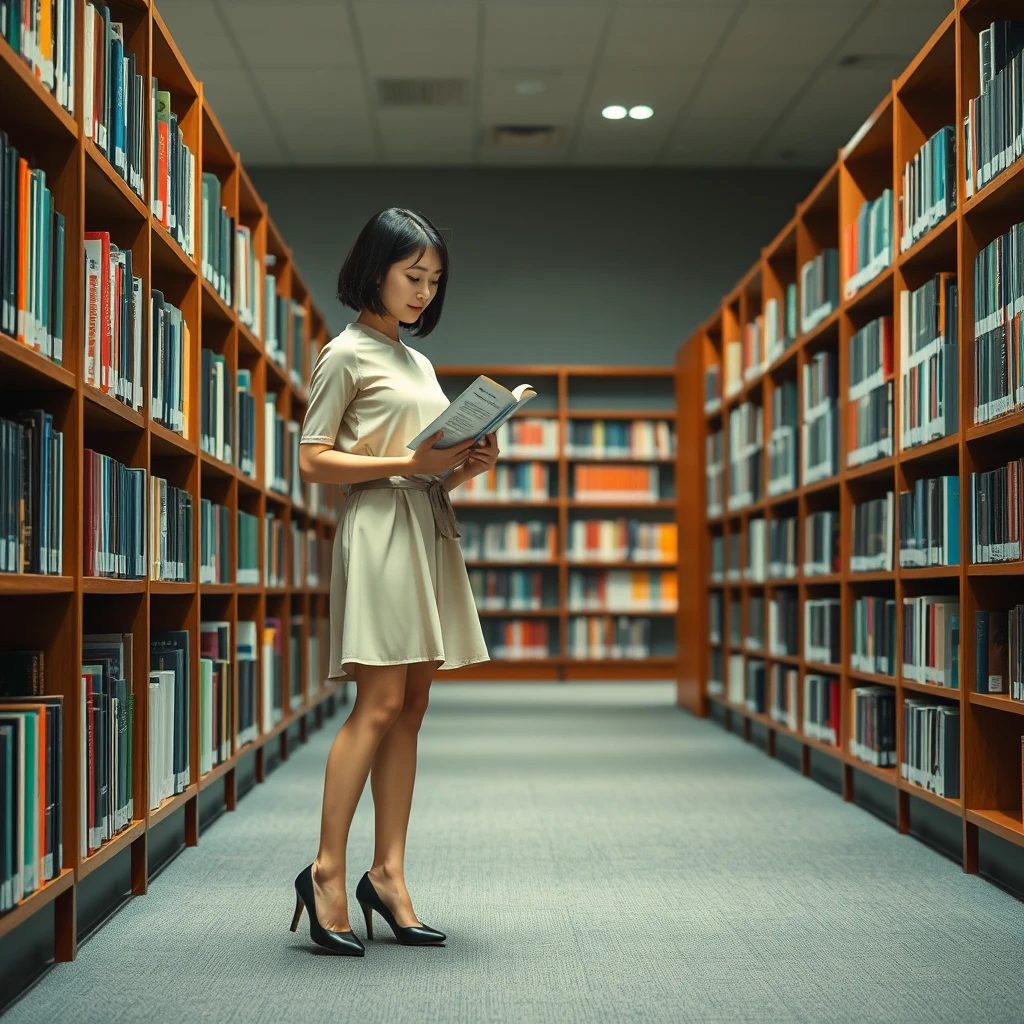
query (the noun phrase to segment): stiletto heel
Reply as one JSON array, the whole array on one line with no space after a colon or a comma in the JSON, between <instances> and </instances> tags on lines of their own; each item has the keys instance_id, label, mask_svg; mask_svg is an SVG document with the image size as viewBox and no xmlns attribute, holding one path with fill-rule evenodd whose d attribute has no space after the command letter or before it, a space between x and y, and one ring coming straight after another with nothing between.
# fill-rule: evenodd
<instances>
[{"instance_id":1,"label":"stiletto heel","mask_svg":"<svg viewBox=\"0 0 1024 1024\"><path fill-rule=\"evenodd\" d=\"M382 900L374 888L367 871L359 881L356 891L357 900L362 908L367 926L367 937L372 940L372 913L375 909L390 926L398 943L406 945L443 945L446 939L446 934L423 924L407 927L398 925L392 912Z\"/></svg>"},{"instance_id":2,"label":"stiletto heel","mask_svg":"<svg viewBox=\"0 0 1024 1024\"><path fill-rule=\"evenodd\" d=\"M333 931L323 928L320 924L316 914L311 864L300 872L294 883L297 899L297 905L291 930L295 932L304 904L309 916L310 939L315 943L335 954L353 956L365 956L365 947L353 931Z\"/></svg>"}]
</instances>

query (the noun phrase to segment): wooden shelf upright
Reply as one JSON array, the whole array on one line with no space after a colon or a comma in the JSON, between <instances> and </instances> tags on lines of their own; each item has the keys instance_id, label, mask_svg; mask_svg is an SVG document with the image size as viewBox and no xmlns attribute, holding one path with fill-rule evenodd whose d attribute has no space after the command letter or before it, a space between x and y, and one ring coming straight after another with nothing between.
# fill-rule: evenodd
<instances>
[{"instance_id":1,"label":"wooden shelf upright","mask_svg":"<svg viewBox=\"0 0 1024 1024\"><path fill-rule=\"evenodd\" d=\"M1024 160L1018 160L970 198L965 197L964 119L978 88L978 34L996 19L1020 17L1019 6L1004 0L960 0L879 104L739 285L678 350L678 436L697 438L686 456L689 479L706 477L705 438L722 430L727 495L729 413L749 397L769 408L771 391L784 379L795 379L802 410L803 370L815 352L828 351L837 356L840 436L839 470L834 477L770 497L764 491L745 509L709 514L704 493L680 494L680 704L703 716L718 704L730 729L736 721L748 740L753 722L765 731L767 751L774 754L777 735L798 743L803 773L809 775L812 757L824 756L839 762L844 800L852 800L861 775L890 786L898 830L910 832L917 798L961 820L963 870L978 872L980 836L987 833L1024 847L1022 783L1023 701L975 692L975 611L1008 607L1019 601L1024 562L972 565L970 474L1004 464L1024 443L1024 411L978 425L974 423L974 264L979 251L1024 217ZM750 317L750 282L760 279L763 298L779 298L806 262L827 246L839 246L842 276L844 235L865 201L877 198L885 187L894 192L891 264L847 297L840 279L840 306L813 329L802 334L756 378L731 394L725 391L725 350L740 315ZM959 420L947 435L910 448L901 446L901 294L921 287L940 273L956 273L959 299ZM853 505L865 499L911 490L917 480L947 475L960 478L959 565L910 568L899 566L900 523L896 515L892 571L851 572ZM711 578L708 550L714 537L741 536L741 564L746 565L747 528L751 517L797 517L797 559L803 558L807 514L826 509L840 512L840 572L824 577L804 576L760 582ZM804 722L803 683L808 672L827 673L840 680L841 734L835 747L728 698L728 690L709 692L713 662L724 685L729 653L763 659L767 678L774 664L798 669L796 723ZM796 589L801 610L809 595L841 599L841 663L823 666L806 659L803 614L799 615L798 655L783 656L730 645L730 607L740 605L744 624L751 596L764 594L766 604L781 586ZM894 453L860 465L848 465L851 404L848 399L850 342L855 332L882 315L894 318ZM924 695L960 708L960 798L941 797L903 778L899 765L906 761L903 697ZM902 665L904 597L953 595L960 601L959 688L946 688L905 678ZM952 124L956 141L956 209L936 220L926 235L903 247L900 233L904 167L933 134ZM895 695L897 767L877 768L852 753L851 690L865 682L891 687ZM867 594L896 600L896 671L887 676L852 669L854 601ZM704 371L716 365L721 368L722 402L704 410ZM709 595L721 595L722 641L709 640ZM766 417L762 481L767 481L767 441L772 424Z\"/></svg>"},{"instance_id":2,"label":"wooden shelf upright","mask_svg":"<svg viewBox=\"0 0 1024 1024\"><path fill-rule=\"evenodd\" d=\"M199 792L220 785L228 811L236 808L238 759L253 752L257 781L263 781L268 743L287 758L290 732L297 725L300 739L335 706L340 688L312 677L308 643L314 632L325 645L327 564L315 580L304 557L296 567L287 551L287 587L199 583L200 499L207 498L230 510L229 566L237 567L239 508L262 522L268 507L325 543L332 537L340 499L329 492L314 511L290 496L269 493L264 478L263 433L256 430L256 478L243 475L236 460L227 463L200 449L200 352L206 347L224 358L233 383L239 368L250 370L259 424L264 396L282 372L266 358L262 334L252 331L202 274L202 171L217 174L227 214L251 230L260 279L256 299L262 305L262 268L267 250L278 256L274 268L279 294L305 309L305 333L297 381L280 388L280 412L301 419L311 356L327 341L327 328L241 163L153 3L113 0L113 17L124 24L125 46L146 86L154 75L169 94L186 142L195 157L196 258L192 258L150 212L150 107L145 103L144 201L135 194L85 132L82 97L83 37L81 12L77 18L75 116L64 111L5 40L0 40L0 127L31 165L45 170L55 209L65 217L64 337L62 365L6 336L0 337L0 416L42 406L64 438L63 576L0 574L0 605L6 625L3 647L44 651L46 693L64 696L63 775L63 870L0 917L0 941L9 941L24 922L53 904L56 960L74 960L77 942L76 885L120 852L131 849L131 891L145 894L149 876L147 833L171 814L184 809L186 845L199 844ZM84 380L83 232L107 231L118 246L131 251L133 272L141 278L144 318L155 288L181 310L190 330L190 416L184 437L153 420L149 404L152 392L148 326L143 335L143 409L137 412ZM184 488L193 497L193 560L190 583L83 576L83 450L89 447ZM134 728L132 789L136 819L87 857L79 850L79 691L83 633L133 633ZM239 621L256 621L258 631L276 608L284 626L285 717L245 746L232 742L231 755L201 777L199 770L199 624L210 619L229 621L234 646ZM164 629L187 629L190 634L190 787L149 811L148 713L149 644L152 633ZM293 615L302 619L293 673L288 625ZM233 672L234 734L237 730L238 684ZM325 671L327 651L321 648L319 665ZM260 570L265 571L260 534Z\"/></svg>"}]
</instances>

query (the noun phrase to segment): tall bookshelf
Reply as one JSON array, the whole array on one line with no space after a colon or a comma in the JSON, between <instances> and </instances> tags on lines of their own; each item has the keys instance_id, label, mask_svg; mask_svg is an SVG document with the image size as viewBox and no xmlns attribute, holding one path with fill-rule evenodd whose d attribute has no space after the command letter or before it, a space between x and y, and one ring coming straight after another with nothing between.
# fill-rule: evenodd
<instances>
[{"instance_id":1,"label":"tall bookshelf","mask_svg":"<svg viewBox=\"0 0 1024 1024\"><path fill-rule=\"evenodd\" d=\"M986 245L1024 218L1024 159L1017 159L970 198L965 193L964 119L979 90L979 35L994 21L1021 17L1019 5L999 0L959 0L782 230L763 250L754 268L678 351L677 368L687 401L680 400L679 435L691 430L700 442L690 454L698 479L706 473L706 438L721 429L728 452L730 413L745 401L759 402L763 416L762 482L767 480L771 396L786 380L795 382L802 412L805 368L819 352L831 353L838 362L839 432L838 473L769 496L765 488L744 506L708 514L705 493L680 495L681 550L693 549L691 586L681 579L680 603L687 608L680 660L680 703L700 715L715 713L750 741L755 724L771 756L779 736L795 742L805 776L818 756L838 762L843 800L853 800L861 779L869 775L891 793L893 816L900 833L915 829L916 799L939 808L960 824L962 864L966 873L979 871L979 846L989 834L1023 847L1021 753L1024 740L1024 701L975 690L975 611L1005 609L1020 601L1024 561L972 565L971 474L1004 464L1023 449L1024 414L1019 410L981 424L974 423L975 351L975 258ZM955 273L958 285L958 417L946 435L904 447L902 429L901 293L918 289L939 273ZM839 303L732 394L705 405L704 374L723 361L736 321L763 311L760 303L799 279L802 265L827 247L839 248ZM738 538L743 566L747 560L750 520L797 517L797 560L803 560L807 515L827 509L839 513L839 571L809 575L799 566L791 578L735 579L713 577L709 549L715 538ZM894 369L893 450L851 465L850 346L855 333L880 316L892 316ZM959 565L901 566L898 496L920 480L944 475L960 480ZM942 796L902 775L906 755L904 697L924 697L959 711L959 798ZM910 679L903 666L903 600L926 595L959 599L959 688ZM900 243L904 166L943 125L953 126L956 149L956 203L949 212L936 214L928 232L908 246ZM885 188L894 192L891 261L844 295L843 269L849 246L845 234L865 201L876 199ZM763 661L768 676L776 665L798 672L796 728L728 696L729 656ZM852 690L873 683L895 694L896 766L877 766L853 754ZM783 655L732 640L728 624L734 607L744 631L753 601L763 597L765 606L781 588L795 594L800 610L796 651ZM853 506L889 491L896 495L892 569L851 572ZM889 674L862 671L852 666L855 601L868 595L895 600L895 662ZM818 673L839 678L840 733L834 745L804 731L804 679ZM805 602L828 597L840 601L839 662L821 665L806 658ZM722 601L722 633L711 634L711 601ZM728 456L723 469L728 494Z\"/></svg>"},{"instance_id":2,"label":"tall bookshelf","mask_svg":"<svg viewBox=\"0 0 1024 1024\"><path fill-rule=\"evenodd\" d=\"M453 491L453 503L462 524L538 520L555 526L555 555L541 560L467 557L467 569L536 570L543 576L543 608L524 611L479 608L486 631L488 620L539 618L549 623L550 641L547 657L493 657L490 662L444 673L446 678L549 680L674 678L679 603L650 610L608 609L607 615L651 619L650 653L643 658L623 656L573 656L568 639L573 619L605 615L606 611L577 609L570 601L570 577L575 572L613 570L675 573L677 558L654 562L627 560L579 561L571 557L567 542L572 522L585 518L634 519L644 523L675 523L675 487L678 445L664 456L572 455L568 446L571 424L597 421L675 423L676 376L673 368L566 366L437 366L438 380L451 399L482 372L511 387L525 381L539 393L516 419L535 419L555 422L555 448L543 457L509 455L504 448L499 463L539 462L549 468L548 496L529 499L467 500L465 489ZM601 465L652 467L658 478L657 499L636 501L576 498L573 483L576 466Z\"/></svg>"},{"instance_id":3,"label":"tall bookshelf","mask_svg":"<svg viewBox=\"0 0 1024 1024\"><path fill-rule=\"evenodd\" d=\"M9 939L26 921L53 907L56 960L76 958L76 885L113 858L130 849L132 892L146 893L149 874L147 834L161 822L183 808L186 846L199 843L199 793L220 786L228 811L237 805L236 769L241 758L254 754L256 780L262 782L269 748L288 758L290 731L304 741L309 727L333 712L339 691L308 663L310 630L323 637L327 616L329 564L316 566L293 565L291 543L286 544L286 585L199 583L200 498L207 498L229 509L228 560L232 579L237 562L237 511L245 510L260 521L259 566L264 580L263 516L270 510L284 521L286 541L292 523L326 543L333 537L339 502L326 488L311 509L309 488L300 496L271 491L264 477L263 401L267 392L276 392L278 414L302 422L311 360L327 339L327 327L265 206L154 6L143 0L110 3L113 20L124 22L126 47L136 55L138 72L148 86L152 75L168 90L195 162L196 259L192 259L151 213L149 195L150 109L146 93L144 145L146 202L132 191L83 129L83 4L76 3L74 117L59 105L5 40L0 40L0 127L31 165L45 170L57 210L66 218L63 363L58 365L26 345L0 335L0 414L7 416L38 406L51 413L64 438L63 575L0 574L0 606L5 624L3 648L43 650L46 693L63 695L63 870L0 917L0 940ZM150 291L157 287L181 310L190 330L189 423L184 437L150 418L149 330L144 332L144 407L138 412L84 381L83 232L109 231L113 242L132 251L134 272L143 279L143 322L148 323ZM193 498L193 583L83 576L83 499L83 449L92 448L184 488ZM84 858L79 848L79 688L83 632L132 632L134 641L133 822ZM284 715L272 728L262 730L262 696L256 711L258 739L238 747L205 775L199 771L199 625L209 619L229 621L234 646L239 621L254 621L260 631L268 615L282 620ZM250 329L207 279L200 266L202 238L201 172L216 173L228 215L251 230L260 281L256 299L261 307L264 256L273 254L277 294L301 311L302 337L282 367L266 355L263 336ZM149 806L148 713L149 640L153 630L184 629L190 631L190 787L151 810ZM200 448L201 348L223 355L233 387L239 369L249 370L257 409L254 478L228 463ZM233 737L238 725L238 677L232 673ZM257 680L262 672L262 645L257 643ZM319 666L326 666L327 650L320 650Z\"/></svg>"}]
</instances>

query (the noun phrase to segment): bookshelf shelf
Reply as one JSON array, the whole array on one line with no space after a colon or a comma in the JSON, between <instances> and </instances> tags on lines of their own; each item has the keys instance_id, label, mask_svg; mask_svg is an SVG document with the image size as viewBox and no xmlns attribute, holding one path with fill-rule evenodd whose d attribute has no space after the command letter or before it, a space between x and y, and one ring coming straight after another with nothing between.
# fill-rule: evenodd
<instances>
[{"instance_id":1,"label":"bookshelf shelf","mask_svg":"<svg viewBox=\"0 0 1024 1024\"><path fill-rule=\"evenodd\" d=\"M10 124L29 128L45 137L55 139L63 143L74 143L79 138L79 129L76 121L36 79L33 72L13 51L9 45L1 45L0 50L0 95L7 97L17 97L18 103L9 103Z\"/></svg>"},{"instance_id":2,"label":"bookshelf shelf","mask_svg":"<svg viewBox=\"0 0 1024 1024\"><path fill-rule=\"evenodd\" d=\"M90 874L107 863L129 846L144 835L148 825L144 819L137 819L116 835L110 840L106 842L94 853L82 859L77 872L77 881L80 882Z\"/></svg>"},{"instance_id":3,"label":"bookshelf shelf","mask_svg":"<svg viewBox=\"0 0 1024 1024\"><path fill-rule=\"evenodd\" d=\"M979 871L979 834L985 831L1024 846L1021 744L1024 739L1024 702L975 690L978 611L999 612L1019 604L1024 560L972 565L972 475L1001 468L1024 451L1024 411L975 425L974 403L993 407L974 376L1001 357L992 336L976 347L976 322L1005 300L975 290L994 278L982 250L1024 219L1024 158L1011 161L972 198L967 196L964 126L970 113L974 143L995 121L974 99L994 83L979 80L983 36L994 22L1020 16L1009 0L956 3L808 196L759 259L677 352L679 436L688 430L696 441L688 472L692 480L707 476L726 495L737 464L727 458L708 475L705 460L730 449L731 419L702 415L724 375L724 347L758 301L746 292L755 280L776 300L796 281L800 313L812 327L776 357L789 361L723 404L726 410L750 396L763 404L760 491L743 511L708 517L706 494L680 494L680 664L679 701L701 715L721 707L729 728L734 714L764 725L765 713L743 710L720 695L742 696L755 708L784 708L802 724L806 712L828 715L839 737L838 751L802 736L804 775L808 749L825 749L844 762L843 797L852 799L852 767L893 783L898 831L909 833L912 795L962 819L964 871ZM812 424L826 406L835 419L818 441L840 472L763 504L769 524L795 518L796 534L780 534L786 561L803 560L808 540L825 545L842 570L829 576L769 580L767 586L711 579L711 541L720 542L714 564L746 565L769 466L769 437L774 458L788 457L778 426L794 431L800 459L805 442L804 391L810 379L818 388ZM835 665L797 658L765 657L763 670L752 652L708 641L711 616L723 631L747 618L757 600L773 601L802 653L829 654ZM901 533L916 523L911 505L938 495L943 512L957 502L959 521L942 542L958 556L952 566L902 567L898 563ZM928 777L934 793L902 777L902 769L874 769L854 756L862 707L894 700L895 720L890 749L913 779ZM891 491L895 499L891 520L864 522L856 543L888 538L894 570L859 574L849 569L855 546L853 508ZM924 775L911 723L955 731L959 767ZM904 678L904 662L948 656L957 643L959 689ZM873 631L875 644L892 644L895 675L881 676L851 668ZM898 445L894 455L847 467L847 451L876 443L880 435ZM836 272L811 260L837 248L840 303L831 310L820 280ZM789 380L797 384L797 428L769 402ZM809 649L806 634L812 615L830 642ZM923 445L901 447L906 429L922 437L947 432ZM768 751L774 750L773 736L791 733L768 715ZM818 520L810 537L809 515L835 513L836 521ZM951 632L925 640L925 625ZM890 425L878 436L873 430L887 411ZM1006 391L987 385L998 404ZM828 684L806 682L811 675L828 677ZM986 507L1000 521L991 494ZM706 448L711 432L723 435Z\"/></svg>"},{"instance_id":4,"label":"bookshelf shelf","mask_svg":"<svg viewBox=\"0 0 1024 1024\"><path fill-rule=\"evenodd\" d=\"M140 413L130 408L92 385L83 385L82 392L85 402L83 412L86 428L92 426L101 431L143 430L145 426L145 419Z\"/></svg>"},{"instance_id":5,"label":"bookshelf shelf","mask_svg":"<svg viewBox=\"0 0 1024 1024\"><path fill-rule=\"evenodd\" d=\"M183 792L167 798L156 808L150 811L148 817L148 822L151 829L194 798L198 791L198 785L194 783L188 787Z\"/></svg>"},{"instance_id":6,"label":"bookshelf shelf","mask_svg":"<svg viewBox=\"0 0 1024 1024\"><path fill-rule=\"evenodd\" d=\"M959 703L961 691L959 688L944 687L934 684L917 682L906 678L901 675L900 680L900 685L903 690L912 691L950 700Z\"/></svg>"},{"instance_id":7,"label":"bookshelf shelf","mask_svg":"<svg viewBox=\"0 0 1024 1024\"><path fill-rule=\"evenodd\" d=\"M70 868L64 868L56 877L45 883L0 918L0 938L12 933L22 924L34 915L47 907L59 897L73 888L76 873Z\"/></svg>"},{"instance_id":8,"label":"bookshelf shelf","mask_svg":"<svg viewBox=\"0 0 1024 1024\"><path fill-rule=\"evenodd\" d=\"M146 580L83 576L81 585L83 593L100 594L140 594L145 592L147 588Z\"/></svg>"},{"instance_id":9,"label":"bookshelf shelf","mask_svg":"<svg viewBox=\"0 0 1024 1024\"><path fill-rule=\"evenodd\" d=\"M1024 715L1024 701L1014 700L1008 696L979 693L972 691L968 694L969 703L1017 715Z\"/></svg>"},{"instance_id":10,"label":"bookshelf shelf","mask_svg":"<svg viewBox=\"0 0 1024 1024\"><path fill-rule=\"evenodd\" d=\"M13 595L39 595L69 593L75 591L75 579L70 576L0 573L0 595L8 594Z\"/></svg>"},{"instance_id":11,"label":"bookshelf shelf","mask_svg":"<svg viewBox=\"0 0 1024 1024\"><path fill-rule=\"evenodd\" d=\"M86 204L91 220L108 222L119 220L126 220L144 224L151 214L113 167L91 139L86 138L83 142L86 156L85 167L85 184Z\"/></svg>"},{"instance_id":12,"label":"bookshelf shelf","mask_svg":"<svg viewBox=\"0 0 1024 1024\"><path fill-rule=\"evenodd\" d=\"M965 813L968 821L998 835L1002 838L1018 846L1024 846L1024 826L1020 812L1012 814L999 810L976 810L970 809Z\"/></svg>"},{"instance_id":13,"label":"bookshelf shelf","mask_svg":"<svg viewBox=\"0 0 1024 1024\"><path fill-rule=\"evenodd\" d=\"M943 220L898 257L899 268L905 274L910 270L920 266L929 267L938 264L954 264L956 256L958 214L955 210L945 216Z\"/></svg>"},{"instance_id":14,"label":"bookshelf shelf","mask_svg":"<svg viewBox=\"0 0 1024 1024\"><path fill-rule=\"evenodd\" d=\"M296 576L291 543L285 543L285 580L302 579L301 587L199 583L202 500L227 508L230 579L235 571L239 510L261 523L268 508L285 523L330 540L341 495L330 489L315 515L289 496L270 494L264 484L264 432L255 433L256 480L201 450L203 349L223 358L232 402L239 369L251 373L250 392L259 414L267 390L278 390L278 415L301 421L308 365L298 366L294 377L267 361L262 340L207 280L204 268L201 173L216 174L224 213L251 234L256 312L262 312L264 257L269 249L277 259L272 269L281 301L301 303L306 315L301 358L304 365L328 337L326 323L294 269L291 255L159 14L148 0L119 0L111 10L144 83L144 130L140 176L146 196L141 200L76 119L66 113L5 41L0 41L0 127L30 165L45 172L55 208L64 218L63 366L10 337L0 336L0 369L5 419L42 406L64 438L63 575L0 574L0 612L12 628L1 646L32 649L45 657L44 693L63 697L63 804L60 816L64 859L60 872L0 917L0 936L8 936L40 909L56 902L53 931L56 960L73 960L76 952L76 884L130 849L134 892L143 893L149 871L147 832L184 808L187 845L199 842L199 791L223 784L227 809L235 806L235 772L241 757L255 756L257 781L263 781L265 745L279 742L285 757L292 725L304 740L307 728L343 690L317 677L306 643L314 634L323 639L327 616L327 587L308 585L306 567ZM281 674L286 708L294 688L301 703L266 733L240 746L230 724L232 753L184 791L148 811L150 642L158 631L185 630L190 636L188 773L199 779L200 622L227 621L232 661L241 620L262 630L273 617L281 619ZM149 533L149 479L159 477L190 495L193 510L191 583L149 579L148 557L141 580L83 575L89 534L84 531L86 448L145 472L144 522ZM133 656L123 668L133 698L131 790L137 817L88 857L79 848L80 723L79 706L83 634L131 633ZM138 412L85 379L87 300L83 233L108 231L111 244L132 254L132 273L141 283L142 365L136 368L143 394ZM151 210L149 76L170 94L170 107L195 162L193 210L195 256L191 258ZM150 298L156 288L180 311L189 330L189 367L182 386L187 397L186 438L153 419ZM77 86L84 77L84 34L80 24L74 44ZM239 679L231 673L232 715L239 709ZM263 690L256 686L256 722L263 722ZM84 98L79 87L73 98L78 120L83 118ZM260 578L266 579L262 535L257 545ZM267 655L261 642L256 652L257 681ZM284 623L301 615L302 629L293 636ZM296 642L300 679L291 680ZM290 352L291 320L282 347Z\"/></svg>"}]
</instances>

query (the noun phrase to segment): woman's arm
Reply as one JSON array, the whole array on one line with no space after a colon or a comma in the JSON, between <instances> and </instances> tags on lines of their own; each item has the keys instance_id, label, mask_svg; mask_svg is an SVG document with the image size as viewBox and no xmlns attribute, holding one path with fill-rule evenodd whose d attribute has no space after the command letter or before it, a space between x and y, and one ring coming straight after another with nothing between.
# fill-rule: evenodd
<instances>
[{"instance_id":1,"label":"woman's arm","mask_svg":"<svg viewBox=\"0 0 1024 1024\"><path fill-rule=\"evenodd\" d=\"M373 480L393 475L402 475L409 472L411 456L389 457L363 456L337 451L331 445L306 443L299 446L299 465L300 477L304 483L348 484Z\"/></svg>"}]
</instances>

